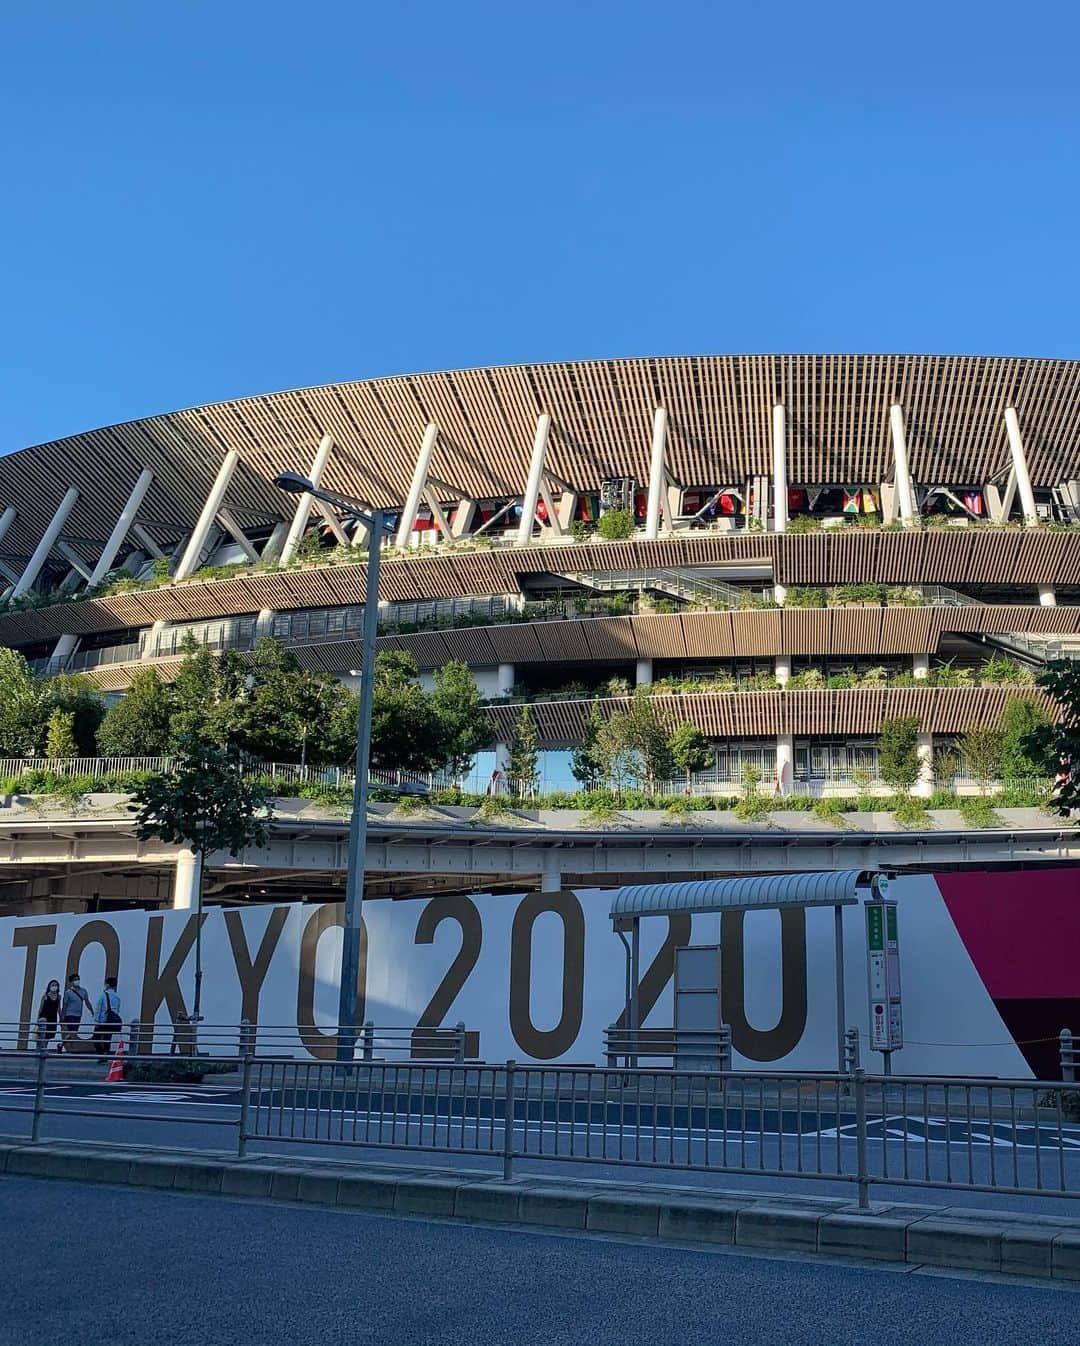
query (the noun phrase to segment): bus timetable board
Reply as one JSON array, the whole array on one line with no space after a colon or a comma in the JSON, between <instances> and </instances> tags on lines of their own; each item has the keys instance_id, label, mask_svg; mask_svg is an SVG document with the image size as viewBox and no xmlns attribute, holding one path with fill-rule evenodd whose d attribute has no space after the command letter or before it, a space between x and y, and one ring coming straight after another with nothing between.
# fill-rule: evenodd
<instances>
[{"instance_id":1,"label":"bus timetable board","mask_svg":"<svg viewBox=\"0 0 1080 1346\"><path fill-rule=\"evenodd\" d=\"M903 1047L903 1034L896 902L869 902L865 905L867 936L870 1045L872 1050L887 1052L898 1050Z\"/></svg>"}]
</instances>

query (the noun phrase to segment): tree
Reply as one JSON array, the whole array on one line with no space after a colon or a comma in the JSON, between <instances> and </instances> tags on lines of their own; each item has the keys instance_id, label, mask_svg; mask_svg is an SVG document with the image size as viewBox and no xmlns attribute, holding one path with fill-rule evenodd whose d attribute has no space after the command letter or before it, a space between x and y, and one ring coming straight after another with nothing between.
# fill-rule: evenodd
<instances>
[{"instance_id":1,"label":"tree","mask_svg":"<svg viewBox=\"0 0 1080 1346\"><path fill-rule=\"evenodd\" d=\"M1037 727L1030 732L1026 744L1030 753L1045 753L1057 782L1052 806L1063 815L1080 807L1080 661L1063 660L1049 663L1039 675L1038 681L1056 700L1060 713L1057 722Z\"/></svg>"},{"instance_id":2,"label":"tree","mask_svg":"<svg viewBox=\"0 0 1080 1346\"><path fill-rule=\"evenodd\" d=\"M485 714L479 691L466 665L458 661L451 661L434 672L434 690L431 696L431 703L438 728L438 744L443 766L448 767L456 778L463 776L471 769L476 753L490 744L495 736Z\"/></svg>"},{"instance_id":3,"label":"tree","mask_svg":"<svg viewBox=\"0 0 1080 1346\"><path fill-rule=\"evenodd\" d=\"M691 777L709 768L716 761L716 751L709 739L693 723L685 722L677 727L668 740L668 746L674 766L686 777L686 793L691 793Z\"/></svg>"},{"instance_id":4,"label":"tree","mask_svg":"<svg viewBox=\"0 0 1080 1346\"><path fill-rule=\"evenodd\" d=\"M39 691L30 673L26 659L16 651L0 647L0 755L19 757L25 756L36 748L39 734Z\"/></svg>"},{"instance_id":5,"label":"tree","mask_svg":"<svg viewBox=\"0 0 1080 1346\"><path fill-rule=\"evenodd\" d=\"M599 767L599 774L605 782L620 798L628 784L634 780L640 765L637 753L631 742L629 715L624 712L615 712L599 725L592 750L592 754Z\"/></svg>"},{"instance_id":6,"label":"tree","mask_svg":"<svg viewBox=\"0 0 1080 1346\"><path fill-rule=\"evenodd\" d=\"M70 759L78 756L78 749L75 736L75 713L57 707L51 713L48 719L46 729L45 755L49 760Z\"/></svg>"},{"instance_id":7,"label":"tree","mask_svg":"<svg viewBox=\"0 0 1080 1346\"><path fill-rule=\"evenodd\" d=\"M77 750L74 756L91 757L96 753L96 735L105 713L104 702L95 684L84 674L60 674L40 684L38 707L39 738L36 746L43 748L50 718L56 709L72 716L72 731Z\"/></svg>"},{"instance_id":8,"label":"tree","mask_svg":"<svg viewBox=\"0 0 1080 1346\"><path fill-rule=\"evenodd\" d=\"M580 743L570 751L570 766L572 775L585 788L593 788L603 773L602 766L597 751L597 737L605 722L602 714L597 706L593 705L585 724Z\"/></svg>"},{"instance_id":9,"label":"tree","mask_svg":"<svg viewBox=\"0 0 1080 1346\"><path fill-rule=\"evenodd\" d=\"M631 537L634 531L634 517L629 509L609 509L602 514L597 525L597 531L601 537L607 540L619 540Z\"/></svg>"},{"instance_id":10,"label":"tree","mask_svg":"<svg viewBox=\"0 0 1080 1346\"><path fill-rule=\"evenodd\" d=\"M539 775L538 735L536 725L529 706L523 705L516 718L509 745L509 776L518 794L530 796L536 792Z\"/></svg>"},{"instance_id":11,"label":"tree","mask_svg":"<svg viewBox=\"0 0 1080 1346\"><path fill-rule=\"evenodd\" d=\"M165 753L169 746L172 700L169 690L161 681L154 668L139 669L134 675L130 686L120 700L107 711L97 733L97 748L100 755L107 757L149 757Z\"/></svg>"},{"instance_id":12,"label":"tree","mask_svg":"<svg viewBox=\"0 0 1080 1346\"><path fill-rule=\"evenodd\" d=\"M217 660L207 646L199 642L189 633L182 644L183 658L172 687L172 713L170 719L170 746L176 748L187 739L198 738L224 744L227 740L231 706L227 703Z\"/></svg>"},{"instance_id":13,"label":"tree","mask_svg":"<svg viewBox=\"0 0 1080 1346\"><path fill-rule=\"evenodd\" d=\"M443 763L439 741L440 727L430 698L424 693L417 680L417 666L412 656L404 651L391 651L377 655L373 691L372 731L370 761L374 768L413 771L432 771Z\"/></svg>"},{"instance_id":14,"label":"tree","mask_svg":"<svg viewBox=\"0 0 1080 1346\"><path fill-rule=\"evenodd\" d=\"M155 775L133 792L138 837L142 840L154 838L192 850L198 859L193 1017L198 1020L201 1009L202 965L201 929L206 862L211 854L222 851L235 858L248 846L265 846L273 813L270 792L245 777L237 754L208 739L188 735L177 744L175 764L170 772Z\"/></svg>"},{"instance_id":15,"label":"tree","mask_svg":"<svg viewBox=\"0 0 1080 1346\"><path fill-rule=\"evenodd\" d=\"M985 794L990 785L1001 776L1001 735L998 726L985 725L972 727L962 735L958 742L961 757L967 769L979 784L981 791Z\"/></svg>"},{"instance_id":16,"label":"tree","mask_svg":"<svg viewBox=\"0 0 1080 1346\"><path fill-rule=\"evenodd\" d=\"M879 773L883 781L897 794L907 794L919 779L920 767L918 752L919 721L917 717L898 717L882 721L878 744Z\"/></svg>"},{"instance_id":17,"label":"tree","mask_svg":"<svg viewBox=\"0 0 1080 1346\"><path fill-rule=\"evenodd\" d=\"M657 714L648 689L643 687L635 691L627 716L627 731L628 745L636 755L636 768L634 773L640 786L652 792L657 784L671 779L674 765L670 748L668 732Z\"/></svg>"},{"instance_id":18,"label":"tree","mask_svg":"<svg viewBox=\"0 0 1080 1346\"><path fill-rule=\"evenodd\" d=\"M1035 731L1046 728L1052 723L1043 705L1028 697L1012 697L1006 703L999 721L1001 779L1006 780L1045 778L1053 775L1053 760L1047 748L1032 742Z\"/></svg>"}]
</instances>

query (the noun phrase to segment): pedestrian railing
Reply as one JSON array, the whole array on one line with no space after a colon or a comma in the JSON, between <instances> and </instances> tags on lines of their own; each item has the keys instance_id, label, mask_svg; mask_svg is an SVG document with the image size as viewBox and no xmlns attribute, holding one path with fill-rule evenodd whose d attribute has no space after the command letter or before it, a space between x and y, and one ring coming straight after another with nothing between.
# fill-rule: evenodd
<instances>
[{"instance_id":1,"label":"pedestrian railing","mask_svg":"<svg viewBox=\"0 0 1080 1346\"><path fill-rule=\"evenodd\" d=\"M105 1118L126 1139L133 1121L153 1123L163 1146L175 1141L175 1126L203 1125L231 1134L238 1155L300 1145L355 1153L393 1151L452 1154L492 1163L509 1179L518 1165L587 1165L822 1181L849 1186L865 1206L874 1188L935 1188L1046 1197L1080 1197L1080 1092L1069 1082L870 1076L857 1067L838 1074L687 1069L466 1063L453 1059L412 1059L416 1030L402 1030L402 1060L378 1059L381 1030L372 1030L369 1059L361 1036L354 1062L285 1059L269 1054L139 1054L112 1058L109 1081L79 1088L53 1051L4 1052L0 1064L23 1062L22 1081L5 1076L0 1112L23 1116L31 1138L86 1135L82 1119L93 1119L93 1138L106 1139Z\"/></svg>"}]
</instances>

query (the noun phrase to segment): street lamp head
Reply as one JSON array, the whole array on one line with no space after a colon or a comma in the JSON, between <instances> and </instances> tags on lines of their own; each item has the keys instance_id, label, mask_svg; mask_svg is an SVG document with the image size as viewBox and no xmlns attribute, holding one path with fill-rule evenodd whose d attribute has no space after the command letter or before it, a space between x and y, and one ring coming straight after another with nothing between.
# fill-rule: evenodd
<instances>
[{"instance_id":1,"label":"street lamp head","mask_svg":"<svg viewBox=\"0 0 1080 1346\"><path fill-rule=\"evenodd\" d=\"M299 494L313 492L315 488L310 480L295 472L286 471L279 474L273 479L273 484L286 492Z\"/></svg>"}]
</instances>

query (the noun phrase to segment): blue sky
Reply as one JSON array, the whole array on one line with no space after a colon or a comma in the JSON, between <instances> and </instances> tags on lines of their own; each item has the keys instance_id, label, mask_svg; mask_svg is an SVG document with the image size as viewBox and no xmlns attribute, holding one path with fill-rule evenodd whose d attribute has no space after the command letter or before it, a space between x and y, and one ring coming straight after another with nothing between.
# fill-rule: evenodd
<instances>
[{"instance_id":1,"label":"blue sky","mask_svg":"<svg viewBox=\"0 0 1080 1346\"><path fill-rule=\"evenodd\" d=\"M336 379L476 364L653 353L880 350L1077 356L1080 285L1076 6L940 3L935 5L654 3L301 3L9 0L0 17L0 113L5 127L0 225L6 301L0 336L0 452L100 424L186 405Z\"/></svg>"}]
</instances>

